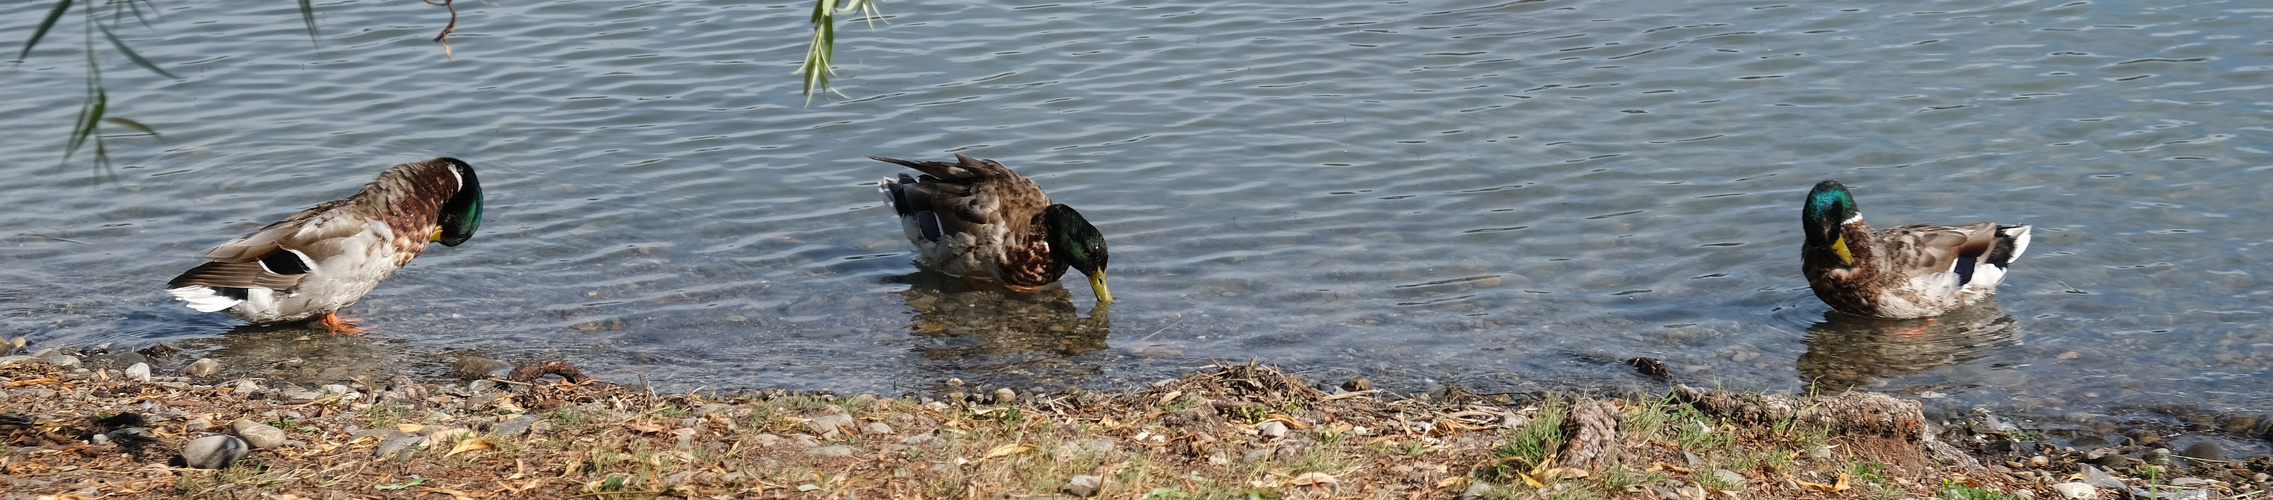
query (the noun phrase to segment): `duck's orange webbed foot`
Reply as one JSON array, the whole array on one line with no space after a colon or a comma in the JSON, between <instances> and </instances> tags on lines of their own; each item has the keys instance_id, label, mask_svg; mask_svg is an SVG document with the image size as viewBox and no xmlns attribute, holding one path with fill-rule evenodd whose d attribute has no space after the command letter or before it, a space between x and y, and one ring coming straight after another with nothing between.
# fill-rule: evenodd
<instances>
[{"instance_id":1,"label":"duck's orange webbed foot","mask_svg":"<svg viewBox=\"0 0 2273 500\"><path fill-rule=\"evenodd\" d=\"M324 327L330 335L335 336L341 333L360 334L365 332L341 317L335 312L332 313L327 313L318 319L318 324Z\"/></svg>"}]
</instances>

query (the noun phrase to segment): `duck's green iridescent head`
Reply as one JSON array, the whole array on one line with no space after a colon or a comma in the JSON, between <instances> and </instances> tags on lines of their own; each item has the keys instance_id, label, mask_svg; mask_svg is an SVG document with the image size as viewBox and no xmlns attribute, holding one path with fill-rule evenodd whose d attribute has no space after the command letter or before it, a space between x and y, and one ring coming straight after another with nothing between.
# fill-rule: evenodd
<instances>
[{"instance_id":1,"label":"duck's green iridescent head","mask_svg":"<svg viewBox=\"0 0 2273 500\"><path fill-rule=\"evenodd\" d=\"M1043 211L1043 223L1048 233L1051 252L1057 257L1087 276L1099 303L1107 303L1113 300L1106 283L1106 270L1109 257L1106 244L1100 232L1074 209L1062 204L1053 204Z\"/></svg>"},{"instance_id":2,"label":"duck's green iridescent head","mask_svg":"<svg viewBox=\"0 0 2273 500\"><path fill-rule=\"evenodd\" d=\"M1858 216L1859 212L1851 195L1844 185L1834 180L1825 180L1816 185L1811 191L1803 210L1803 218L1808 246L1812 248L1828 248L1837 254L1843 264L1852 266L1853 258L1840 234L1842 224Z\"/></svg>"},{"instance_id":3,"label":"duck's green iridescent head","mask_svg":"<svg viewBox=\"0 0 2273 500\"><path fill-rule=\"evenodd\" d=\"M483 194L480 184L472 167L464 162L453 158L441 158L437 160L447 163L460 181L459 190L442 206L437 223L439 230L433 241L454 247L470 239L479 228L481 221Z\"/></svg>"}]
</instances>

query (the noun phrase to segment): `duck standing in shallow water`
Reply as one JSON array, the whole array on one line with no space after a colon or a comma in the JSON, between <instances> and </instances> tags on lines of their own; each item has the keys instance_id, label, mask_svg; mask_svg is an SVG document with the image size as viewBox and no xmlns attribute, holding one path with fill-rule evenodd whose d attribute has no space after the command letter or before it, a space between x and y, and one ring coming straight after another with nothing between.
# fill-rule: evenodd
<instances>
[{"instance_id":1,"label":"duck standing in shallow water","mask_svg":"<svg viewBox=\"0 0 2273 500\"><path fill-rule=\"evenodd\" d=\"M357 302L384 279L422 253L431 241L454 247L468 240L480 226L482 190L472 167L452 157L394 165L349 198L323 203L205 252L208 261L169 281L166 292L200 312L227 311L228 315L260 325L316 318L333 333L359 331L339 319L336 312Z\"/></svg>"},{"instance_id":2,"label":"duck standing in shallow water","mask_svg":"<svg viewBox=\"0 0 2273 500\"><path fill-rule=\"evenodd\" d=\"M913 161L872 156L868 158L909 167L924 173L919 178L903 173L883 181L880 189L901 220L905 235L917 247L921 262L980 287L998 287L1022 293L1057 282L1069 266L1086 275L1100 305L1113 301L1106 282L1107 250L1102 234L1071 207L1053 203L1037 184L997 162L956 154L957 162Z\"/></svg>"},{"instance_id":3,"label":"duck standing in shallow water","mask_svg":"<svg viewBox=\"0 0 2273 500\"><path fill-rule=\"evenodd\" d=\"M1802 252L1804 273L1816 295L1837 310L1850 314L1897 319L1937 316L1975 302L1994 293L2010 265L2028 247L2030 226L1984 222L1954 227L1924 224L1909 225L1875 231L1865 223L1845 185L1827 179L1814 187L1803 206L1803 224L1806 232Z\"/></svg>"}]
</instances>

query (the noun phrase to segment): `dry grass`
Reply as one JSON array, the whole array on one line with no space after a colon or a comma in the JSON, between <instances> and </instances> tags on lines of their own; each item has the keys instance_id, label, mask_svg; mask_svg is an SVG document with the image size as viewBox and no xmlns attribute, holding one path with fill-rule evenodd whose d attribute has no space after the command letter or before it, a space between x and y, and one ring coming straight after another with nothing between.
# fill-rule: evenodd
<instances>
[{"instance_id":1,"label":"dry grass","mask_svg":"<svg viewBox=\"0 0 2273 500\"><path fill-rule=\"evenodd\" d=\"M611 385L519 385L501 405L465 409L463 400L443 395L409 404L249 399L207 386L104 382L70 377L36 364L0 368L0 379L13 386L0 411L37 416L40 426L10 430L0 466L23 491L53 495L219 498L300 497L607 498L984 498L1062 495L1078 475L1101 478L1100 498L1449 498L1488 483L1487 498L1827 497L1884 498L1933 495L1946 482L2002 488L1990 475L1928 465L1914 443L1879 436L1849 437L1798 421L1738 423L1665 394L1617 398L1616 431L1601 457L1582 467L1557 467L1556 456L1570 446L1573 399L1550 397L1514 404L1459 397L1433 402L1329 394L1263 365L1222 365L1139 392L1025 396L1015 403L981 404L769 391L730 397L656 396ZM227 470L197 470L164 465L192 435L183 422L200 417L219 423L242 417L269 422L305 444L257 451ZM135 449L87 441L101 430L88 419L126 411L148 413L157 442ZM377 457L380 437L355 438L357 430L412 425L429 439L405 458ZM542 418L536 433L508 438L485 433L515 407ZM47 388L75 396L28 404L26 388ZM851 428L816 429L814 422L848 416ZM1831 493L1801 483L1835 484L1844 472L1849 488Z\"/></svg>"}]
</instances>

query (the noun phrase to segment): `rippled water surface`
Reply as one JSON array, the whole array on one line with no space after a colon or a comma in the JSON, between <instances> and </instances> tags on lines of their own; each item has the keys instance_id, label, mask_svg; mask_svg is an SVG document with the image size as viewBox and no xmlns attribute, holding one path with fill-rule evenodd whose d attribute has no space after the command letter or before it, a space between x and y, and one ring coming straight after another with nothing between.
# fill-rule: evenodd
<instances>
[{"instance_id":1,"label":"rippled water surface","mask_svg":"<svg viewBox=\"0 0 2273 500\"><path fill-rule=\"evenodd\" d=\"M1129 386L1218 360L1275 362L1324 381L1360 376L1405 391L1446 384L1481 392L1653 384L1618 361L1639 355L1665 360L1678 381L1770 390L1855 385L2044 416L2174 404L2225 412L2273 412L2273 301L2264 249L2273 239L2273 8L2256 1L1769 2L1753 1L1282 2L901 0L885 3L883 23L848 23L838 34L839 92L805 105L792 71L806 48L810 3L512 1L465 5L449 59L431 38L448 19L444 10L404 2L322 2L314 45L289 2L249 7L165 1L147 28L128 22L120 36L181 80L160 78L103 49L110 112L157 127L164 139L112 137L117 181L91 184L84 157L56 164L83 86L78 19L72 15L0 85L0 229L0 330L52 345L171 343L256 358L281 344L315 345L304 363L409 352L405 364L467 352L508 361L561 357L619 380L645 379L680 388L757 386L893 392L934 390L949 377L1010 386ZM158 289L207 247L358 187L388 164L446 154L471 161L488 184L488 220L472 243L430 251L350 310L372 334L338 339L252 327L180 307ZM900 171L863 154L940 160L955 152L1003 160L1091 218L1110 238L1115 305L1095 311L1085 284L1007 298L918 270L875 181ZM1799 198L1824 177L1848 183L1872 223L2033 223L2036 240L1991 307L1928 323L1832 319L1798 273ZM0 34L26 34L50 2L0 4Z\"/></svg>"}]
</instances>

